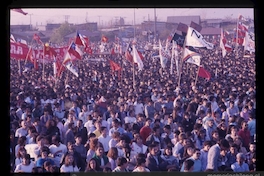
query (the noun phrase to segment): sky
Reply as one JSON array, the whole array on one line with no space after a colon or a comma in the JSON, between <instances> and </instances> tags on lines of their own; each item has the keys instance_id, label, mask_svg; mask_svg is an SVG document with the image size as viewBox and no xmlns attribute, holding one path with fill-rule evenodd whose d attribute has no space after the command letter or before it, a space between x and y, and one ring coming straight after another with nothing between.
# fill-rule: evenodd
<instances>
[{"instance_id":1,"label":"sky","mask_svg":"<svg viewBox=\"0 0 264 176\"><path fill-rule=\"evenodd\" d=\"M154 21L154 15L156 11L157 21L167 21L167 16L181 16L200 15L201 19L224 19L228 17L235 19L240 15L254 19L254 8L156 8L156 10L153 8L104 8L69 8L65 9L61 8L58 9L54 8L53 9L47 8L23 8L22 11L29 13L26 15L10 10L10 25L26 25L30 24L34 26L39 25L45 25L48 23L62 23L66 21L70 23L77 24L88 22L96 22L101 25L105 25L109 24L111 20L114 22L122 17L125 21L125 24L133 24L135 18L135 23L139 24L149 19Z\"/></svg>"}]
</instances>

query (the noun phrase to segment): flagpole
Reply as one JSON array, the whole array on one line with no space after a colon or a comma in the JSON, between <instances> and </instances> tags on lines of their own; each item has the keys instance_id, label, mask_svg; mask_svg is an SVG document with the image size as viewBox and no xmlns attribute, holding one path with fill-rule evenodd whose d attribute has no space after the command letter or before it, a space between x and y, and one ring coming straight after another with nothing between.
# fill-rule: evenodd
<instances>
[{"instance_id":1,"label":"flagpole","mask_svg":"<svg viewBox=\"0 0 264 176\"><path fill-rule=\"evenodd\" d=\"M183 68L182 70L183 64L184 51L186 46L185 47L186 43L186 38L184 41L182 55L182 59L178 60L180 61L180 66L179 70L180 74L179 72L178 86L180 87L181 76L182 72Z\"/></svg>"},{"instance_id":2,"label":"flagpole","mask_svg":"<svg viewBox=\"0 0 264 176\"><path fill-rule=\"evenodd\" d=\"M135 67L134 58L133 61L133 88L135 91ZM134 11L134 42L136 38L135 37L136 35L135 30L136 32L135 25L135 8ZM132 42L132 44L133 44L133 43Z\"/></svg>"},{"instance_id":3,"label":"flagpole","mask_svg":"<svg viewBox=\"0 0 264 176\"><path fill-rule=\"evenodd\" d=\"M235 47L236 53L235 54L235 58L237 58L238 54L238 25L239 19L237 19L236 32L236 43Z\"/></svg>"},{"instance_id":4,"label":"flagpole","mask_svg":"<svg viewBox=\"0 0 264 176\"><path fill-rule=\"evenodd\" d=\"M29 53L30 53L30 49L32 49L33 38L30 43L30 48L27 54L26 59L24 65L25 66L27 62Z\"/></svg>"},{"instance_id":5,"label":"flagpole","mask_svg":"<svg viewBox=\"0 0 264 176\"><path fill-rule=\"evenodd\" d=\"M44 64L45 52L44 53L45 49L45 44L43 44L43 69L42 78L44 82L44 67L45 69Z\"/></svg>"}]
</instances>

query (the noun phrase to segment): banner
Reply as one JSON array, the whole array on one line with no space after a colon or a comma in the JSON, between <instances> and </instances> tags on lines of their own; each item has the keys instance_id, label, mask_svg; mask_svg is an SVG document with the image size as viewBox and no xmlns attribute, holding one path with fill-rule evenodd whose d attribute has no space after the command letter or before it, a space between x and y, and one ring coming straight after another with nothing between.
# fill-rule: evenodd
<instances>
[{"instance_id":1,"label":"banner","mask_svg":"<svg viewBox=\"0 0 264 176\"><path fill-rule=\"evenodd\" d=\"M25 60L29 51L29 48L24 45L18 44L20 43L13 42L11 43L10 41L10 58L19 59ZM53 49L56 51L57 55L57 59L59 60L63 60L65 52L66 52L68 47L66 45L65 47L55 48ZM43 57L43 49L33 49L32 55L34 56L32 57L39 59ZM45 57L45 60L53 62L53 59L51 58Z\"/></svg>"},{"instance_id":2,"label":"banner","mask_svg":"<svg viewBox=\"0 0 264 176\"><path fill-rule=\"evenodd\" d=\"M188 31L185 39L186 41L186 46L199 47L210 49L213 49L214 47L215 46L211 43L207 42L204 38L199 32L194 29L190 27L189 26Z\"/></svg>"}]
</instances>

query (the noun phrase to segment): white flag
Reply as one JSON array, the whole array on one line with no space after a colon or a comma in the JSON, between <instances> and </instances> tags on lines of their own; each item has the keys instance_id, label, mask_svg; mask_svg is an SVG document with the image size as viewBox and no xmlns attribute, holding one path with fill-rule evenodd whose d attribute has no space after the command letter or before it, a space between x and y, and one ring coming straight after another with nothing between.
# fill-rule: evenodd
<instances>
[{"instance_id":1,"label":"white flag","mask_svg":"<svg viewBox=\"0 0 264 176\"><path fill-rule=\"evenodd\" d=\"M159 54L161 66L163 68L165 68L169 57L170 57L168 54L163 48L161 44L161 42L159 39Z\"/></svg>"},{"instance_id":2,"label":"white flag","mask_svg":"<svg viewBox=\"0 0 264 176\"><path fill-rule=\"evenodd\" d=\"M204 47L208 49L213 49L214 47L214 45L213 44L206 41L200 33L191 27L188 27L188 29L187 34L185 39L186 45L186 46L199 47Z\"/></svg>"},{"instance_id":3,"label":"white flag","mask_svg":"<svg viewBox=\"0 0 264 176\"><path fill-rule=\"evenodd\" d=\"M244 50L247 51L251 52L249 53L255 52L255 43L254 34L252 33L246 32L246 33L243 45L244 46Z\"/></svg>"},{"instance_id":4,"label":"white flag","mask_svg":"<svg viewBox=\"0 0 264 176\"><path fill-rule=\"evenodd\" d=\"M77 67L73 65L71 55L67 52L64 59L63 64L64 66L76 76L78 77L79 75L78 76L78 71Z\"/></svg>"},{"instance_id":5,"label":"white flag","mask_svg":"<svg viewBox=\"0 0 264 176\"><path fill-rule=\"evenodd\" d=\"M224 40L223 30L221 27L221 32L220 43L220 47L222 50L222 57L225 57L226 53L225 44L223 40Z\"/></svg>"},{"instance_id":6,"label":"white flag","mask_svg":"<svg viewBox=\"0 0 264 176\"><path fill-rule=\"evenodd\" d=\"M200 66L200 63L201 55L188 49L189 48L185 48L184 50L183 57L183 61L185 61L189 63L196 64L194 65Z\"/></svg>"},{"instance_id":7,"label":"white flag","mask_svg":"<svg viewBox=\"0 0 264 176\"><path fill-rule=\"evenodd\" d=\"M135 45L131 46L133 47L133 60L136 64L137 63L139 71L140 70L142 70L144 66L142 61L139 55L137 49L136 51Z\"/></svg>"}]
</instances>

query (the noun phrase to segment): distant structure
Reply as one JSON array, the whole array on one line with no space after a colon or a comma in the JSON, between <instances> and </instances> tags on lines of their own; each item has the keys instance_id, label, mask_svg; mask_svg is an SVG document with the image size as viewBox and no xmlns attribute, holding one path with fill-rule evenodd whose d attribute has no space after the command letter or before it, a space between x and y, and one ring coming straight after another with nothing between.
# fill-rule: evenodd
<instances>
[{"instance_id":1,"label":"distant structure","mask_svg":"<svg viewBox=\"0 0 264 176\"><path fill-rule=\"evenodd\" d=\"M167 22L170 23L178 23L176 24L182 23L188 25L189 27L192 21L198 24L202 23L201 22L201 20L200 16L168 16L167 18Z\"/></svg>"}]
</instances>

